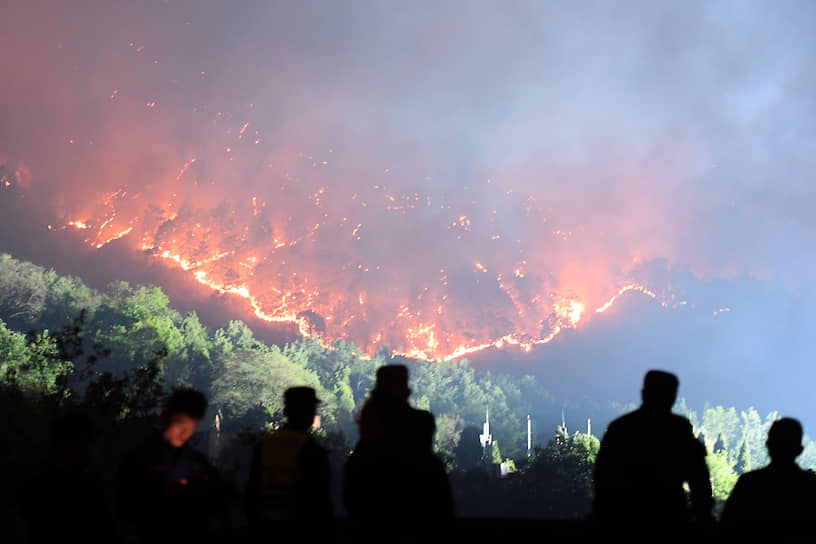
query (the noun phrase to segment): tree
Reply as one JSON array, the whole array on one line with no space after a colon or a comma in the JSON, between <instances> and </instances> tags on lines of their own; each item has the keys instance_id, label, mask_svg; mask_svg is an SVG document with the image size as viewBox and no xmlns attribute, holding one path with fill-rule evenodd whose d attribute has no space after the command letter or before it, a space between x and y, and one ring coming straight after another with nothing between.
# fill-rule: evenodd
<instances>
[{"instance_id":1,"label":"tree","mask_svg":"<svg viewBox=\"0 0 816 544\"><path fill-rule=\"evenodd\" d=\"M542 516L550 518L583 517L588 513L591 507L593 488L593 471L600 445L598 438L579 432L569 435L564 428L559 426L556 430L555 436L544 449L537 449L535 457L512 481L513 488L521 498L517 507L526 512L535 512L537 516Z\"/></svg>"},{"instance_id":2,"label":"tree","mask_svg":"<svg viewBox=\"0 0 816 544\"><path fill-rule=\"evenodd\" d=\"M714 498L718 501L726 501L736 483L738 476L734 469L734 463L729 459L726 451L711 453L705 458L708 466L712 483L712 487Z\"/></svg>"},{"instance_id":3,"label":"tree","mask_svg":"<svg viewBox=\"0 0 816 544\"><path fill-rule=\"evenodd\" d=\"M491 463L499 464L503 461L502 456L499 448L499 444L497 440L494 440L491 447Z\"/></svg>"},{"instance_id":4,"label":"tree","mask_svg":"<svg viewBox=\"0 0 816 544\"><path fill-rule=\"evenodd\" d=\"M30 325L44 312L47 293L47 287L44 277L45 269L30 263L19 261L4 253L0 255L0 316L13 323L23 325Z\"/></svg>"},{"instance_id":5,"label":"tree","mask_svg":"<svg viewBox=\"0 0 816 544\"><path fill-rule=\"evenodd\" d=\"M736 463L734 469L737 474L741 475L752 470L750 446L749 446L747 441L743 440L741 443Z\"/></svg>"},{"instance_id":6,"label":"tree","mask_svg":"<svg viewBox=\"0 0 816 544\"><path fill-rule=\"evenodd\" d=\"M761 417L757 411L752 406L749 409L741 412L741 440L745 443L750 455L750 465L754 468L767 464L767 453L765 448L766 430Z\"/></svg>"},{"instance_id":7,"label":"tree","mask_svg":"<svg viewBox=\"0 0 816 544\"><path fill-rule=\"evenodd\" d=\"M797 460L799 465L806 469L815 470L816 468L816 444L807 435L803 437L803 443L805 444L804 451Z\"/></svg>"},{"instance_id":8,"label":"tree","mask_svg":"<svg viewBox=\"0 0 816 544\"><path fill-rule=\"evenodd\" d=\"M437 429L434 444L434 449L443 459L451 461L449 468L453 469L453 461L455 454L464 426L464 421L462 417L457 415L442 414L436 417L436 423Z\"/></svg>"},{"instance_id":9,"label":"tree","mask_svg":"<svg viewBox=\"0 0 816 544\"><path fill-rule=\"evenodd\" d=\"M25 394L41 397L47 397L57 394L64 397L64 387L65 379L73 370L73 364L61 357L57 339L46 331L40 334L32 333L25 335L9 330L4 322L0 319L0 384L17 390Z\"/></svg>"},{"instance_id":10,"label":"tree","mask_svg":"<svg viewBox=\"0 0 816 544\"><path fill-rule=\"evenodd\" d=\"M714 437L722 436L724 449L735 449L740 439L740 418L734 407L726 408L722 406L718 406L713 408L709 407L703 413L701 426L705 431L707 436Z\"/></svg>"},{"instance_id":11,"label":"tree","mask_svg":"<svg viewBox=\"0 0 816 544\"><path fill-rule=\"evenodd\" d=\"M208 333L195 312L192 312L183 318L178 327L181 333L181 348L175 355L165 362L165 379L168 384L182 384L192 386L202 390L208 390L212 379L213 367L211 356L213 346Z\"/></svg>"},{"instance_id":12,"label":"tree","mask_svg":"<svg viewBox=\"0 0 816 544\"><path fill-rule=\"evenodd\" d=\"M713 451L716 453L727 452L727 449L721 432L717 437L717 439L713 447Z\"/></svg>"},{"instance_id":13,"label":"tree","mask_svg":"<svg viewBox=\"0 0 816 544\"><path fill-rule=\"evenodd\" d=\"M217 363L216 376L212 383L211 404L222 411L225 428L238 429L242 427L244 418L258 408L263 406L276 419L282 418L283 394L286 389L293 386L312 386L324 403L319 407L319 412L324 422L330 424L334 422L337 403L329 391L322 387L317 376L312 372L293 363L276 348L264 349L235 349Z\"/></svg>"}]
</instances>

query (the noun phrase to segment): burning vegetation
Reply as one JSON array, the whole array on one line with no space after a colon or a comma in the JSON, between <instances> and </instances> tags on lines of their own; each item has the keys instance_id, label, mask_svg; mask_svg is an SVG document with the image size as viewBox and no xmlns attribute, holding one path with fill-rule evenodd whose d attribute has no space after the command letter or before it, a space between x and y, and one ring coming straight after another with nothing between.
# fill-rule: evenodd
<instances>
[{"instance_id":1,"label":"burning vegetation","mask_svg":"<svg viewBox=\"0 0 816 544\"><path fill-rule=\"evenodd\" d=\"M504 209L519 210L520 234L510 232L495 208L482 215L485 201L473 201L467 206L455 205L432 194L403 193L381 181L349 194L333 177L328 160L301 155L299 167L306 175L276 174L272 163L264 192L242 195L239 183L233 196L219 198L213 206L199 200L197 192L213 192L200 184L208 161L193 157L161 184L162 194L145 188L134 192L125 186L102 197L93 210L68 218L65 227L81 230L88 245L98 248L123 237L137 249L189 272L192 279L216 291L245 298L257 318L272 322L296 323L302 335L316 334L328 340L345 339L363 347L370 355L381 345L388 345L396 354L425 359L457 358L489 347L515 346L528 351L535 345L548 343L563 331L610 307L623 292L636 291L667 304L672 303L643 285L624 281L591 298L578 277L565 281L539 265L553 245L573 243L561 230L547 229L553 220L532 195L520 195L488 179L484 186L498 189ZM232 153L238 156L249 122L240 123ZM486 202L497 197L490 192Z\"/></svg>"},{"instance_id":2,"label":"burning vegetation","mask_svg":"<svg viewBox=\"0 0 816 544\"><path fill-rule=\"evenodd\" d=\"M300 69L301 50L287 50L271 57L234 59L217 50L199 20L180 8L167 7L165 16L140 19L141 6L123 7L116 33L90 23L84 32L66 27L47 39L33 42L25 32L9 36L19 49L36 52L38 72L76 85L26 87L22 81L3 95L19 103L10 121L26 128L4 153L26 173L15 178L13 167L4 169L3 187L24 186L38 204L49 207L93 249L116 241L189 272L189 278L218 292L242 297L260 320L297 324L300 333L352 341L370 354L385 345L394 353L425 359L455 358L490 347L516 346L524 351L548 342L610 307L622 292L637 291L669 305L680 303L667 284L636 272L655 259L686 262L673 252L674 233L664 228L665 201L652 181L683 171L695 151L679 141L657 141L648 155L620 159L621 146L608 138L586 150L581 160L555 156L542 161L522 157L478 156L476 146L463 151L431 130L427 120L406 120L398 127L372 113L362 86L335 69L321 77ZM266 29L245 37L248 43L280 48ZM384 107L402 111L381 88Z\"/></svg>"}]
</instances>

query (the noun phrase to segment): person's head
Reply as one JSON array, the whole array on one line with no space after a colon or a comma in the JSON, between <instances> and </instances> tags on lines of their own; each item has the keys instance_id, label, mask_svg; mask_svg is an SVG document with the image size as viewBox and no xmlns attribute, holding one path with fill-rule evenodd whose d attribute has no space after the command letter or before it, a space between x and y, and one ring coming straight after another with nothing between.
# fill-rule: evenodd
<instances>
[{"instance_id":1,"label":"person's head","mask_svg":"<svg viewBox=\"0 0 816 544\"><path fill-rule=\"evenodd\" d=\"M803 449L802 443L803 431L801 424L796 419L790 418L783 418L774 422L769 430L766 445L771 460L775 462L792 462L802 453Z\"/></svg>"},{"instance_id":2,"label":"person's head","mask_svg":"<svg viewBox=\"0 0 816 544\"><path fill-rule=\"evenodd\" d=\"M679 383L677 376L668 372L657 370L649 370L645 376L642 392L641 390L643 406L652 409L666 411L670 411L675 402Z\"/></svg>"},{"instance_id":3,"label":"person's head","mask_svg":"<svg viewBox=\"0 0 816 544\"><path fill-rule=\"evenodd\" d=\"M407 399L410 396L411 390L408 385L408 368L404 365L386 365L378 368L376 374L376 379L375 390L378 394L382 394L403 399Z\"/></svg>"},{"instance_id":4,"label":"person's head","mask_svg":"<svg viewBox=\"0 0 816 544\"><path fill-rule=\"evenodd\" d=\"M288 389L284 393L284 407L283 412L287 419L287 426L293 429L298 430L305 431L312 427L317 411L317 405L322 401L316 397L316 393L314 389L310 387L293 387Z\"/></svg>"},{"instance_id":5,"label":"person's head","mask_svg":"<svg viewBox=\"0 0 816 544\"><path fill-rule=\"evenodd\" d=\"M204 417L207 406L207 400L204 394L194 389L188 388L181 388L176 390L168 397L161 415L162 435L169 444L177 448L182 447L193 435L199 423Z\"/></svg>"}]
</instances>

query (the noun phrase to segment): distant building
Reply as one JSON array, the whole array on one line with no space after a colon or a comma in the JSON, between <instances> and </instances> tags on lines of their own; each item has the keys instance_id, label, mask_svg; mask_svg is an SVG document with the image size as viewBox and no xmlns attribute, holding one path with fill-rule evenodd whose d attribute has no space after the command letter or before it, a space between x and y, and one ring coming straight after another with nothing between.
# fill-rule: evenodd
<instances>
[{"instance_id":1,"label":"distant building","mask_svg":"<svg viewBox=\"0 0 816 544\"><path fill-rule=\"evenodd\" d=\"M485 421L483 424L483 433L478 436L482 447L482 462L487 464L492 463L493 455L493 437L490 432L489 415L489 408L487 408Z\"/></svg>"}]
</instances>

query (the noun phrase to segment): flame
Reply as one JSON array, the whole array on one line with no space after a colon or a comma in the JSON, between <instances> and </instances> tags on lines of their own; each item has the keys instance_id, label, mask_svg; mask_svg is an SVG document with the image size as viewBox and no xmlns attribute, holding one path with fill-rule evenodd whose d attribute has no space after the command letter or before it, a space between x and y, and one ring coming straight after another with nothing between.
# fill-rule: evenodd
<instances>
[{"instance_id":1,"label":"flame","mask_svg":"<svg viewBox=\"0 0 816 544\"><path fill-rule=\"evenodd\" d=\"M197 159L194 156L193 158L184 164L180 170L176 177L176 181L180 181L181 179L190 167L195 163Z\"/></svg>"},{"instance_id":2,"label":"flame","mask_svg":"<svg viewBox=\"0 0 816 544\"><path fill-rule=\"evenodd\" d=\"M653 299L657 299L657 295L646 287L636 284L629 284L617 290L619 291L614 295L605 303L594 311L597 313L602 313L612 306L621 295L629 291L634 291L642 293ZM665 307L666 303L661 300L661 304Z\"/></svg>"},{"instance_id":3,"label":"flame","mask_svg":"<svg viewBox=\"0 0 816 544\"><path fill-rule=\"evenodd\" d=\"M383 344L394 354L430 360L459 358L490 348L528 351L586 323L593 315L605 312L627 291L637 291L665 305L685 303L666 299L642 284L602 278L604 287L591 290L593 260L578 261L573 270L559 277L546 268L551 253L582 242L580 229L552 228L553 221L533 196L514 191L495 179L487 182L497 198L516 201L521 230L502 230L498 209L492 205L479 215L473 203L455 206L442 197L411 188L404 191L379 183L361 185L345 194L329 177L335 161L322 160L318 154L299 153L296 163L266 185L254 184L252 192L238 191L226 198L211 182L212 161L227 163L234 157L239 164L259 132L251 122L243 120L226 131L231 140L214 143L206 157L207 149L182 154L182 159L166 168L165 176L136 190L124 185L68 213L64 225L81 231L88 246L99 249L116 240L190 273L190 278L210 290L244 299L252 315L267 322L294 324L300 335L317 335L328 344L339 338L356 343L370 356ZM532 244L522 240L524 230L544 233ZM277 162L264 158L263 168L277 168ZM316 169L314 177L305 178L304 169ZM548 240L555 240L545 249L537 247ZM388 170L388 180L400 175Z\"/></svg>"},{"instance_id":4,"label":"flame","mask_svg":"<svg viewBox=\"0 0 816 544\"><path fill-rule=\"evenodd\" d=\"M103 197L102 216L93 219L68 221L67 226L88 232L87 242L98 249L139 229L141 236L140 249L190 272L195 281L218 293L233 295L246 300L254 317L269 322L294 324L302 336L317 334L329 342L337 338L347 338L362 346L370 356L382 342L404 347L393 350L392 354L421 359L456 359L490 348L500 349L510 346L528 352L535 346L550 343L564 331L575 328L586 320L588 302L575 295L528 291L527 259L510 264L508 269L495 273L495 285L510 303L518 324L515 331L490 333L468 339L449 324L459 319L457 312L449 313L450 274L446 268L439 268L438 287L424 286L408 301L398 305L392 315L375 328L369 326L371 317L383 314L375 305L382 300L379 295L373 296L369 289L359 289L350 304L341 293L325 292L305 270L285 273L289 249L311 242L327 224L325 220L315 222L298 236L289 239L284 229L274 229L275 234L264 255L248 254L250 231L239 222L232 225L233 233L221 231L223 224L214 217L179 215L171 198L163 215L156 224L163 227L151 235L142 231L144 224L134 222L125 228L114 229L122 220L118 209L123 202L137 197L122 188ZM655 292L640 284L630 283L621 287L593 313L604 313L627 291L636 291L667 305ZM259 270L280 267L277 285L259 284L255 278ZM263 218L266 213L265 204L257 195L250 198L250 217ZM359 262L348 268L360 275L382 271L382 266ZM358 222L351 229L351 241L360 241L365 224ZM460 215L450 225L467 229L473 223L467 216ZM308 197L317 207L327 188L321 187ZM196 159L192 159L183 165L175 177L179 183ZM489 270L482 261L474 261L474 272L481 275ZM227 241L221 247L208 245L205 241L214 236ZM339 228L349 224L349 216L343 216Z\"/></svg>"}]
</instances>

